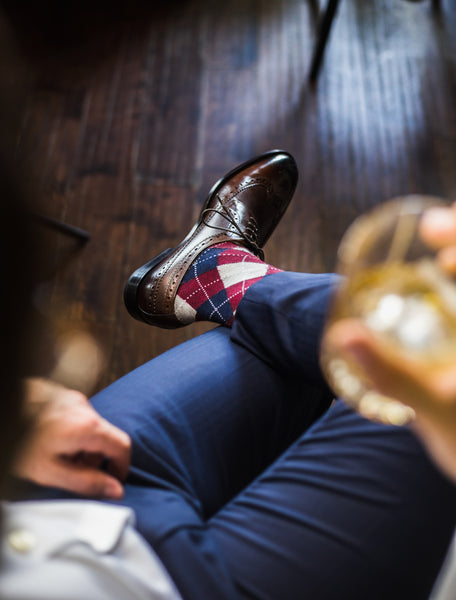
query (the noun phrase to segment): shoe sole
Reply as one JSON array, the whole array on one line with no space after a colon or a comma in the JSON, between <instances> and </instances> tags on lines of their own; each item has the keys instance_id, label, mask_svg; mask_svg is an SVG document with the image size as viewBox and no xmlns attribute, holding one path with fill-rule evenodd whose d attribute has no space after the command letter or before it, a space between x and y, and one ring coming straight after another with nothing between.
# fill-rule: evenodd
<instances>
[{"instance_id":1,"label":"shoe sole","mask_svg":"<svg viewBox=\"0 0 456 600\"><path fill-rule=\"evenodd\" d=\"M138 306L137 296L140 284L149 271L155 267L171 255L175 248L168 248L142 266L135 270L126 283L124 290L124 303L130 315L136 319L143 322L147 322Z\"/></svg>"},{"instance_id":2,"label":"shoe sole","mask_svg":"<svg viewBox=\"0 0 456 600\"><path fill-rule=\"evenodd\" d=\"M140 284L149 271L157 266L171 255L175 251L178 246L174 248L168 248L134 271L126 283L123 296L125 305L130 315L137 320L149 324L148 320L144 317L143 313L138 307L137 296ZM294 160L290 153L282 150L272 150L253 158L239 165L230 171L217 181L210 190L201 210L201 215L213 198L226 183L230 179L246 168L266 158L276 155L285 155ZM187 240L201 223L201 217L179 245L179 246Z\"/></svg>"}]
</instances>

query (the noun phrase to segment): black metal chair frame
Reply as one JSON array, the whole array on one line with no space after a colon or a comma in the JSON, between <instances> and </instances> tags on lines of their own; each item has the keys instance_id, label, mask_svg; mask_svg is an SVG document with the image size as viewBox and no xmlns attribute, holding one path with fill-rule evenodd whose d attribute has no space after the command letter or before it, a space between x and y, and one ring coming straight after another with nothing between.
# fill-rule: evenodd
<instances>
[{"instance_id":1,"label":"black metal chair frame","mask_svg":"<svg viewBox=\"0 0 456 600\"><path fill-rule=\"evenodd\" d=\"M87 242L90 238L90 234L85 230L82 229L45 215L35 214L35 219L44 225L63 233L74 237L83 242Z\"/></svg>"},{"instance_id":2,"label":"black metal chair frame","mask_svg":"<svg viewBox=\"0 0 456 600\"><path fill-rule=\"evenodd\" d=\"M339 5L339 0L328 0L328 3L324 12L319 21L317 39L312 58L309 74L309 79L311 83L315 83L317 79L323 59L324 53L331 29L332 24Z\"/></svg>"},{"instance_id":3,"label":"black metal chair frame","mask_svg":"<svg viewBox=\"0 0 456 600\"><path fill-rule=\"evenodd\" d=\"M313 84L317 81L325 50L331 29L340 1L341 0L329 0L324 11L319 20L317 39L312 58L309 74L309 81ZM441 9L441 0L432 0L432 5L435 10Z\"/></svg>"}]
</instances>

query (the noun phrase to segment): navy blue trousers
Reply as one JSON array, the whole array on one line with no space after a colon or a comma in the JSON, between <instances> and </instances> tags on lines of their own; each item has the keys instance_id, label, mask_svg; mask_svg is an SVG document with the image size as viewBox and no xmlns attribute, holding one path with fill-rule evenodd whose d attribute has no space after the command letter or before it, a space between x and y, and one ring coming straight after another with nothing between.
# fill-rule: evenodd
<instances>
[{"instance_id":1,"label":"navy blue trousers","mask_svg":"<svg viewBox=\"0 0 456 600\"><path fill-rule=\"evenodd\" d=\"M133 444L132 467L122 502L135 510L138 528L158 554L186 600L249 599L267 600L316 599L378 600L427 598L445 555L456 521L456 489L433 466L417 440L407 429L371 423L349 409L340 399L331 405L332 397L319 369L318 347L334 276L281 273L268 276L251 287L240 304L232 331L221 326L189 341L156 358L113 384L93 398L94 407L106 418L129 433Z\"/></svg>"}]
</instances>

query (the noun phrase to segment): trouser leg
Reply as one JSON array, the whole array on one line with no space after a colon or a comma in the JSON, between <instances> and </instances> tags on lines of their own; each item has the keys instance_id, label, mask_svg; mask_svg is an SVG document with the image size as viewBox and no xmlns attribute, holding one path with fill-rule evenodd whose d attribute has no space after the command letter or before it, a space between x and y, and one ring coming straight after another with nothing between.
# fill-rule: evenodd
<instances>
[{"instance_id":1,"label":"trouser leg","mask_svg":"<svg viewBox=\"0 0 456 600\"><path fill-rule=\"evenodd\" d=\"M316 348L332 279L328 276L308 276L290 273L288 290L284 295L290 298L287 305L269 292L281 286L283 277L281 273L267 277L250 288L239 308L239 325L232 330L219 328L187 342L158 357L121 379L93 398L93 404L101 414L130 434L133 442L133 477L136 469L141 477L162 478L161 485L185 495L204 518L209 517L255 477L327 408L332 396L317 372ZM289 331L274 323L282 310L287 310L288 322L294 313L308 320L308 324L297 321L296 331ZM251 341L257 331L258 335L255 344ZM248 324L243 315L249 311ZM301 328L305 333L299 337Z\"/></svg>"},{"instance_id":2,"label":"trouser leg","mask_svg":"<svg viewBox=\"0 0 456 600\"><path fill-rule=\"evenodd\" d=\"M133 444L132 468L125 487L125 497L122 502L135 510L138 528L159 554L182 593L189 598L227 598L235 593L225 561L207 529L207 520L263 470L305 429L325 410L331 399L328 390L291 372L281 373L249 350L230 340L231 330L218 328L169 351L119 380L93 398L93 405L103 416L129 433ZM43 495L61 498L61 493L51 490ZM316 294L313 301L318 304L322 299Z\"/></svg>"},{"instance_id":3,"label":"trouser leg","mask_svg":"<svg viewBox=\"0 0 456 600\"><path fill-rule=\"evenodd\" d=\"M309 382L299 373L278 371L256 354L231 340L229 329L218 328L171 350L118 381L92 399L99 412L131 435L133 444L133 463L123 503L133 507L136 513L138 528L157 551L185 598L219 598L238 597L225 558L207 528L207 521L255 478L327 408L331 400L330 391L318 381ZM315 293L314 302L321 304L321 290Z\"/></svg>"},{"instance_id":4,"label":"trouser leg","mask_svg":"<svg viewBox=\"0 0 456 600\"><path fill-rule=\"evenodd\" d=\"M293 376L279 373L250 352L231 341L229 330L218 328L187 342L142 366L95 396L92 401L98 412L128 433L132 440L132 466L128 482L133 485L158 487L180 495L204 519L209 518L258 475L328 408L332 398L327 389Z\"/></svg>"},{"instance_id":5,"label":"trouser leg","mask_svg":"<svg viewBox=\"0 0 456 600\"><path fill-rule=\"evenodd\" d=\"M441 476L428 459L419 443L408 430L371 423L352 411L340 400L324 416L252 484L218 513L209 523L213 539L225 558L241 599L254 598L264 600L313 598L336 599L427 599L444 557L455 526L456 488Z\"/></svg>"},{"instance_id":6,"label":"trouser leg","mask_svg":"<svg viewBox=\"0 0 456 600\"><path fill-rule=\"evenodd\" d=\"M177 348L132 373L95 397L94 405L106 417L129 432L133 440L133 466L123 502L135 508L139 528L159 554L185 598L254 598L275 600L285 598L425 598L454 526L455 489L436 472L409 431L371 424L338 403L293 444L297 425L302 434L326 404L329 397L318 367L317 351L332 277L276 273L251 287L240 305L233 330L216 329ZM284 446L292 445L276 460Z\"/></svg>"},{"instance_id":7,"label":"trouser leg","mask_svg":"<svg viewBox=\"0 0 456 600\"><path fill-rule=\"evenodd\" d=\"M257 479L210 520L210 528L215 542L226 559L240 597L265 600L310 598L341 599L427 598L442 562L456 522L456 488L440 475L414 436L405 428L389 427L368 421L349 409L343 401L339 401ZM266 362L277 365L281 372L300 372L308 380L319 381L321 377L317 362L317 349L323 323L325 303L314 303L315 294L324 296L328 290L326 278L283 273L264 280L252 288L241 304L233 331L233 339Z\"/></svg>"},{"instance_id":8,"label":"trouser leg","mask_svg":"<svg viewBox=\"0 0 456 600\"><path fill-rule=\"evenodd\" d=\"M279 372L292 375L321 386L326 386L319 364L319 348L325 320L332 293L339 278L332 274L307 274L287 272L282 272L264 278L249 289L240 304L232 330L232 340L243 347Z\"/></svg>"}]
</instances>

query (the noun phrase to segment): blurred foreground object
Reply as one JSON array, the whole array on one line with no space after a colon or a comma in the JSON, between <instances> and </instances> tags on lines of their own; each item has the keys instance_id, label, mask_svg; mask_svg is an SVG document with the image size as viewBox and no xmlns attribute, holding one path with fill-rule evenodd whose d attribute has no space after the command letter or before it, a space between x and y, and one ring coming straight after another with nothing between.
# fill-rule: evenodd
<instances>
[{"instance_id":1,"label":"blurred foreground object","mask_svg":"<svg viewBox=\"0 0 456 600\"><path fill-rule=\"evenodd\" d=\"M436 251L421 240L420 224L424 211L434 206L444 206L444 200L425 196L407 196L382 204L370 213L357 219L346 233L340 245L338 257L338 271L345 277L336 293L328 320L328 328L343 319L355 319L370 331L392 362L401 362L404 358L424 375L435 375L456 364L456 287L452 279L441 267L436 258ZM389 424L402 425L414 419L415 413L413 409L377 391L353 358L340 354L330 345L323 343L321 356L322 366L333 390L366 417Z\"/></svg>"}]
</instances>

